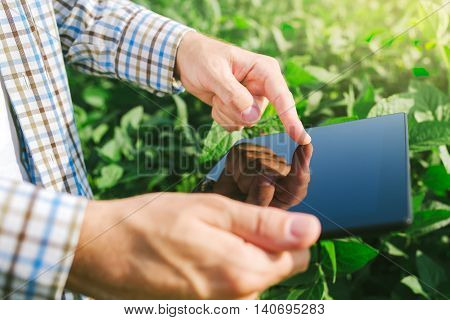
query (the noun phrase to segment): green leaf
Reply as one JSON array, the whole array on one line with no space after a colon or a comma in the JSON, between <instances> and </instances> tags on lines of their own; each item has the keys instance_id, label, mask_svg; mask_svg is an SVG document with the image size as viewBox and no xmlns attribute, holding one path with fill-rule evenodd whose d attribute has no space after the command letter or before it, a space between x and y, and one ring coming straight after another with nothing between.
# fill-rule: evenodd
<instances>
[{"instance_id":1,"label":"green leaf","mask_svg":"<svg viewBox=\"0 0 450 320\"><path fill-rule=\"evenodd\" d=\"M74 105L74 113L77 126L77 127L79 130L84 126L88 119L88 116L86 110L77 105Z\"/></svg>"},{"instance_id":2,"label":"green leaf","mask_svg":"<svg viewBox=\"0 0 450 320\"><path fill-rule=\"evenodd\" d=\"M302 85L309 85L316 84L318 81L312 74L305 70L305 69L302 65L303 62L301 57L294 57L287 60L285 64L285 77L290 87L294 87Z\"/></svg>"},{"instance_id":3,"label":"green leaf","mask_svg":"<svg viewBox=\"0 0 450 320\"><path fill-rule=\"evenodd\" d=\"M412 203L413 201L413 212L416 212L420 210L424 199L425 197L425 192L421 192L413 196Z\"/></svg>"},{"instance_id":4,"label":"green leaf","mask_svg":"<svg viewBox=\"0 0 450 320\"><path fill-rule=\"evenodd\" d=\"M425 122L416 123L410 126L409 132L410 142L410 146L411 150L415 151L419 151L428 150L441 145L450 144L450 124L445 122L437 121L423 121Z\"/></svg>"},{"instance_id":5,"label":"green leaf","mask_svg":"<svg viewBox=\"0 0 450 320\"><path fill-rule=\"evenodd\" d=\"M401 283L410 288L412 292L416 294L421 295L426 298L428 298L428 294L423 290L422 286L416 276L410 275L411 276L407 276L401 280Z\"/></svg>"},{"instance_id":6,"label":"green leaf","mask_svg":"<svg viewBox=\"0 0 450 320\"><path fill-rule=\"evenodd\" d=\"M363 267L377 256L378 251L370 246L360 241L356 240L335 240L334 242L337 259L337 269L339 273L351 273Z\"/></svg>"},{"instance_id":7,"label":"green leaf","mask_svg":"<svg viewBox=\"0 0 450 320\"><path fill-rule=\"evenodd\" d=\"M130 137L125 130L121 129L120 127L116 127L114 131L114 140L116 143L121 152L127 159L132 160L134 159L135 151Z\"/></svg>"},{"instance_id":8,"label":"green leaf","mask_svg":"<svg viewBox=\"0 0 450 320\"><path fill-rule=\"evenodd\" d=\"M290 290L284 287L280 287L276 286L270 288L262 293L259 298L262 300L287 300L290 293Z\"/></svg>"},{"instance_id":9,"label":"green leaf","mask_svg":"<svg viewBox=\"0 0 450 320\"><path fill-rule=\"evenodd\" d=\"M385 242L384 244L386 248L387 249L385 249L388 254L392 256L396 256L406 258L408 258L408 256L405 252L401 250L390 242Z\"/></svg>"},{"instance_id":10,"label":"green leaf","mask_svg":"<svg viewBox=\"0 0 450 320\"><path fill-rule=\"evenodd\" d=\"M445 54L448 60L450 61L450 47L449 45L445 45L443 46L444 48Z\"/></svg>"},{"instance_id":11,"label":"green leaf","mask_svg":"<svg viewBox=\"0 0 450 320\"><path fill-rule=\"evenodd\" d=\"M168 172L166 171L159 172L160 170L158 172L158 173L150 177L149 182L147 186L147 191L150 192L154 191L154 188L168 177Z\"/></svg>"},{"instance_id":12,"label":"green leaf","mask_svg":"<svg viewBox=\"0 0 450 320\"><path fill-rule=\"evenodd\" d=\"M305 288L297 288L292 290L289 294L287 298L287 300L320 300L323 298L326 288L326 283L323 279L319 279L315 284L309 287Z\"/></svg>"},{"instance_id":13,"label":"green leaf","mask_svg":"<svg viewBox=\"0 0 450 320\"><path fill-rule=\"evenodd\" d=\"M282 32L278 27L274 26L272 26L271 31L276 44L280 52L285 52L291 48L292 47L292 43L286 40Z\"/></svg>"},{"instance_id":14,"label":"green leaf","mask_svg":"<svg viewBox=\"0 0 450 320\"><path fill-rule=\"evenodd\" d=\"M246 133L250 137L254 137L256 131L256 135L260 135L284 132L285 130L279 118L273 105L269 104L265 112L261 121L251 128L246 128L244 131L244 136ZM306 100L302 100L302 104L306 104ZM297 108L299 105L297 103Z\"/></svg>"},{"instance_id":15,"label":"green leaf","mask_svg":"<svg viewBox=\"0 0 450 320\"><path fill-rule=\"evenodd\" d=\"M421 67L414 67L412 70L413 75L416 77L427 77L429 76L429 72L425 68Z\"/></svg>"},{"instance_id":16,"label":"green leaf","mask_svg":"<svg viewBox=\"0 0 450 320\"><path fill-rule=\"evenodd\" d=\"M450 155L447 149L447 147L446 145L443 145L439 146L439 155L442 162L447 172L450 172Z\"/></svg>"},{"instance_id":17,"label":"green leaf","mask_svg":"<svg viewBox=\"0 0 450 320\"><path fill-rule=\"evenodd\" d=\"M177 117L175 121L175 128L178 129L182 130L184 136L190 143L194 143L194 139L193 135L192 128L193 127L189 126L188 115L187 107L186 103L180 96L176 95L172 95L173 100L174 99L177 109Z\"/></svg>"},{"instance_id":18,"label":"green leaf","mask_svg":"<svg viewBox=\"0 0 450 320\"><path fill-rule=\"evenodd\" d=\"M321 241L320 245L325 255L324 261L326 261L327 263L326 264L328 265L328 262L332 272L332 281L334 284L336 280L337 270L337 262L336 255L335 246L333 241L327 241Z\"/></svg>"},{"instance_id":19,"label":"green leaf","mask_svg":"<svg viewBox=\"0 0 450 320\"><path fill-rule=\"evenodd\" d=\"M106 105L106 101L108 97L108 92L98 86L92 86L85 88L82 93L83 100L90 105L97 108L104 108Z\"/></svg>"},{"instance_id":20,"label":"green leaf","mask_svg":"<svg viewBox=\"0 0 450 320\"><path fill-rule=\"evenodd\" d=\"M97 187L101 189L105 189L110 188L116 185L122 176L123 174L123 168L118 165L114 164L111 164L106 166L101 169L101 175L100 177L96 179L96 183Z\"/></svg>"},{"instance_id":21,"label":"green leaf","mask_svg":"<svg viewBox=\"0 0 450 320\"><path fill-rule=\"evenodd\" d=\"M202 152L200 156L199 161L201 163L218 160L222 156L238 141L243 138L242 131L237 131L229 133L218 124L219 123L214 122L204 142L204 146Z\"/></svg>"},{"instance_id":22,"label":"green leaf","mask_svg":"<svg viewBox=\"0 0 450 320\"><path fill-rule=\"evenodd\" d=\"M245 30L249 28L250 26L250 24L247 18L243 16L239 15L237 15L233 17L233 21L236 28L238 29Z\"/></svg>"},{"instance_id":23,"label":"green leaf","mask_svg":"<svg viewBox=\"0 0 450 320\"><path fill-rule=\"evenodd\" d=\"M411 81L409 88L409 91L413 94L415 101L415 109L425 111L429 110L436 115L437 110L444 108L450 101L449 97L440 90L427 82L421 81ZM446 120L444 119L440 119L436 117L435 120ZM449 111L447 109L447 114Z\"/></svg>"},{"instance_id":24,"label":"green leaf","mask_svg":"<svg viewBox=\"0 0 450 320\"><path fill-rule=\"evenodd\" d=\"M305 111L305 114L309 115L318 109L318 108L323 97L323 92L319 90L320 91L314 91L310 94L308 95L307 100L307 107Z\"/></svg>"},{"instance_id":25,"label":"green leaf","mask_svg":"<svg viewBox=\"0 0 450 320\"><path fill-rule=\"evenodd\" d=\"M442 228L450 224L450 211L443 209L439 209L437 210L432 210L420 211L414 214L414 219L413 223L407 230L407 232L412 234L418 236L426 234Z\"/></svg>"},{"instance_id":26,"label":"green leaf","mask_svg":"<svg viewBox=\"0 0 450 320\"><path fill-rule=\"evenodd\" d=\"M101 140L104 135L108 130L108 125L104 123L102 123L93 131L92 136L94 143L98 144Z\"/></svg>"},{"instance_id":27,"label":"green leaf","mask_svg":"<svg viewBox=\"0 0 450 320\"><path fill-rule=\"evenodd\" d=\"M377 28L373 30L366 36L365 36L364 40L367 42L371 42L376 36L382 34L385 30L382 28Z\"/></svg>"},{"instance_id":28,"label":"green leaf","mask_svg":"<svg viewBox=\"0 0 450 320\"><path fill-rule=\"evenodd\" d=\"M324 68L318 66L314 66L310 65L309 66L305 66L305 70L321 83L331 84L335 84L344 78L344 77L339 74L331 72Z\"/></svg>"},{"instance_id":29,"label":"green leaf","mask_svg":"<svg viewBox=\"0 0 450 320\"><path fill-rule=\"evenodd\" d=\"M176 95L172 95L172 97L175 102L177 109L177 117L175 122L177 127L186 127L188 124L188 117L187 106L185 102L180 96Z\"/></svg>"},{"instance_id":30,"label":"green leaf","mask_svg":"<svg viewBox=\"0 0 450 320\"><path fill-rule=\"evenodd\" d=\"M448 173L443 165L434 165L429 167L428 167L425 175L424 180L425 185L429 187L436 195L440 196L444 196L450 189L450 174Z\"/></svg>"},{"instance_id":31,"label":"green leaf","mask_svg":"<svg viewBox=\"0 0 450 320\"><path fill-rule=\"evenodd\" d=\"M326 120L321 123L320 122L320 126L324 126L329 125L343 123L351 121L358 120L358 118L357 116L353 116L347 117L349 116L345 116L341 117L331 118Z\"/></svg>"},{"instance_id":32,"label":"green leaf","mask_svg":"<svg viewBox=\"0 0 450 320\"><path fill-rule=\"evenodd\" d=\"M387 39L382 42L382 47L385 48L385 47L387 48L391 47L393 43L394 43L396 39L395 37L392 37Z\"/></svg>"},{"instance_id":33,"label":"green leaf","mask_svg":"<svg viewBox=\"0 0 450 320\"><path fill-rule=\"evenodd\" d=\"M82 128L79 129L78 133L80 137L81 140L82 138L82 141L86 142L90 140L92 136L93 132L92 126L91 125L87 125Z\"/></svg>"},{"instance_id":34,"label":"green leaf","mask_svg":"<svg viewBox=\"0 0 450 320\"><path fill-rule=\"evenodd\" d=\"M439 21L438 22L438 26L436 32L436 37L443 42L447 40L448 42L449 22L450 24L449 11L447 10L439 10L438 13L438 17ZM439 9L439 5L437 4L433 7Z\"/></svg>"},{"instance_id":35,"label":"green leaf","mask_svg":"<svg viewBox=\"0 0 450 320\"><path fill-rule=\"evenodd\" d=\"M404 93L400 94L397 94L389 97L378 102L369 112L368 117L372 117L402 112L407 113L411 110L415 103L414 99L412 95L408 93Z\"/></svg>"},{"instance_id":36,"label":"green leaf","mask_svg":"<svg viewBox=\"0 0 450 320\"><path fill-rule=\"evenodd\" d=\"M308 287L312 285L314 283L318 281L319 277L319 270L317 264L310 264L308 270L302 273L299 273L279 283L280 286L291 287Z\"/></svg>"},{"instance_id":37,"label":"green leaf","mask_svg":"<svg viewBox=\"0 0 450 320\"><path fill-rule=\"evenodd\" d=\"M296 288L292 289L286 299L287 300L297 300L298 296L300 296L302 294L305 289L294 289Z\"/></svg>"},{"instance_id":38,"label":"green leaf","mask_svg":"<svg viewBox=\"0 0 450 320\"><path fill-rule=\"evenodd\" d=\"M119 161L121 157L121 151L119 146L116 142L115 140L111 140L106 143L106 144L102 146L100 150L99 149L100 154L115 162Z\"/></svg>"},{"instance_id":39,"label":"green leaf","mask_svg":"<svg viewBox=\"0 0 450 320\"><path fill-rule=\"evenodd\" d=\"M280 28L283 32L284 33L294 32L295 31L295 27L291 24L287 22L283 22L280 24Z\"/></svg>"},{"instance_id":40,"label":"green leaf","mask_svg":"<svg viewBox=\"0 0 450 320\"><path fill-rule=\"evenodd\" d=\"M375 94L374 89L370 82L366 80L364 84L364 86L358 98L355 102L353 106L353 113L356 117L361 119L366 118L374 104L375 104Z\"/></svg>"},{"instance_id":41,"label":"green leaf","mask_svg":"<svg viewBox=\"0 0 450 320\"><path fill-rule=\"evenodd\" d=\"M137 130L143 118L144 112L144 110L142 106L138 106L134 108L133 108L123 115L120 122L120 125L123 130L127 130L129 126L130 127L136 130Z\"/></svg>"},{"instance_id":42,"label":"green leaf","mask_svg":"<svg viewBox=\"0 0 450 320\"><path fill-rule=\"evenodd\" d=\"M368 116L370 117L402 112L412 114L413 111L417 118L422 115L421 120L428 120L419 122L411 121L410 117L409 133L411 150L416 151L428 150L437 146L450 143L450 125L448 122L450 115L449 98L437 88L427 83L420 81L412 81L409 88L410 92L394 95L377 103L371 110Z\"/></svg>"},{"instance_id":43,"label":"green leaf","mask_svg":"<svg viewBox=\"0 0 450 320\"><path fill-rule=\"evenodd\" d=\"M437 287L442 282L446 280L446 275L445 271L439 264L434 261L429 257L421 251L419 249L416 253L416 264L420 280L426 285L425 287L426 291L430 292L429 287L433 288Z\"/></svg>"}]
</instances>

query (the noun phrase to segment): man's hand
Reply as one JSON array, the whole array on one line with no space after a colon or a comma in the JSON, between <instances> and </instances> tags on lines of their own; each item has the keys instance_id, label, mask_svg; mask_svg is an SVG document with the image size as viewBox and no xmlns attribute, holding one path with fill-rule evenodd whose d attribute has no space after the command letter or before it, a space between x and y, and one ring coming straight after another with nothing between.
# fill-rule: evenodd
<instances>
[{"instance_id":1,"label":"man's hand","mask_svg":"<svg viewBox=\"0 0 450 320\"><path fill-rule=\"evenodd\" d=\"M276 208L263 208L235 201L222 196L209 194L167 194L151 194L122 200L106 201L92 201L88 206L67 286L73 290L97 298L141 299L190 298L241 298L256 297L257 293L293 274L307 270L309 259L309 247L318 240L321 225L315 217L305 214L292 214Z\"/></svg>"},{"instance_id":2,"label":"man's hand","mask_svg":"<svg viewBox=\"0 0 450 320\"><path fill-rule=\"evenodd\" d=\"M239 48L207 37L199 33L189 32L184 37L178 49L176 68L182 83L188 91L206 103L212 106L212 116L221 126L230 131L240 130L244 126L250 126L256 123L261 116L269 101L274 105L281 120L286 130L293 140L300 144L307 144L311 142L311 138L306 132L297 114L294 99L282 75L279 64L276 59L244 50Z\"/></svg>"}]
</instances>

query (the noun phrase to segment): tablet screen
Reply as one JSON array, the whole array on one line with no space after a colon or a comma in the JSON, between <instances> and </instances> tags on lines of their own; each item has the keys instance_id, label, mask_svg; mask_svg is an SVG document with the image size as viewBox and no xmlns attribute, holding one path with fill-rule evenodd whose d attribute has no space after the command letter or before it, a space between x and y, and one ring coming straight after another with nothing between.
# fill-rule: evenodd
<instances>
[{"instance_id":1,"label":"tablet screen","mask_svg":"<svg viewBox=\"0 0 450 320\"><path fill-rule=\"evenodd\" d=\"M295 212L307 212L315 215L320 219L324 237L360 235L372 232L394 230L410 223L409 163L408 157L406 117L403 113L314 128L307 130L312 138L312 146L299 146L284 133L240 140L219 162L206 177L214 183L213 191L235 199L265 206L269 205L283 208Z\"/></svg>"}]
</instances>

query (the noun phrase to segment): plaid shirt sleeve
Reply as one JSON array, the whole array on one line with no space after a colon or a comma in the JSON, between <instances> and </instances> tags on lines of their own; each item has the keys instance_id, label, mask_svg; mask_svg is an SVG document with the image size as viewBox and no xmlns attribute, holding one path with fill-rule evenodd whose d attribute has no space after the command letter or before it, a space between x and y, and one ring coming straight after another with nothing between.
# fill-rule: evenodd
<instances>
[{"instance_id":1,"label":"plaid shirt sleeve","mask_svg":"<svg viewBox=\"0 0 450 320\"><path fill-rule=\"evenodd\" d=\"M131 82L147 90L165 93L177 93L183 90L180 82L175 79L174 70L178 45L185 33L191 29L174 21L159 15L143 7L126 0L54 0L54 7L62 45L66 61L86 73L116 78Z\"/></svg>"},{"instance_id":2,"label":"plaid shirt sleeve","mask_svg":"<svg viewBox=\"0 0 450 320\"><path fill-rule=\"evenodd\" d=\"M0 299L53 299L61 296L69 273L74 251L76 246L87 200L66 194L58 194L52 191L45 190L28 183L0 179Z\"/></svg>"}]
</instances>

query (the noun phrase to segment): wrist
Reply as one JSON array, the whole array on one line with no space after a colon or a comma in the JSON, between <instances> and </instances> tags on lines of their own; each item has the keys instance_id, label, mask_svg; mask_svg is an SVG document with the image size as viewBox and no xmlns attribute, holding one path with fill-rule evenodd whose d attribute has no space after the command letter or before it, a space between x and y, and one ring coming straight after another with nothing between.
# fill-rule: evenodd
<instances>
[{"instance_id":1,"label":"wrist","mask_svg":"<svg viewBox=\"0 0 450 320\"><path fill-rule=\"evenodd\" d=\"M137 243L144 243L146 238L152 238L153 229L148 227L151 223L146 216L141 220L144 207L150 203L159 194L147 194L140 196L118 200L100 201L90 201L87 206L78 244L74 257L72 266L67 283L67 287L72 290L96 298L117 298L117 292L125 293L128 280L133 277L136 260L135 256ZM127 296L132 296L134 292L129 292ZM156 224L154 228L159 228Z\"/></svg>"},{"instance_id":2,"label":"wrist","mask_svg":"<svg viewBox=\"0 0 450 320\"><path fill-rule=\"evenodd\" d=\"M191 54L193 41L194 42L195 42L200 38L198 37L202 35L194 30L188 30L183 36L179 44L177 51L174 73L175 78L179 79L181 78L181 74L180 70L184 60L185 60L185 56L189 56Z\"/></svg>"},{"instance_id":3,"label":"wrist","mask_svg":"<svg viewBox=\"0 0 450 320\"><path fill-rule=\"evenodd\" d=\"M86 208L85 213L80 232L79 240L74 253L74 258L67 282L67 286L70 290L88 295L94 297L104 297L107 293L100 289L110 281L120 283L122 276L120 270L113 260L108 259L108 257L115 257L114 253L115 245L110 239L115 239L106 233L117 231L113 230L121 221L123 214L121 200L107 201L98 201L90 200Z\"/></svg>"}]
</instances>

